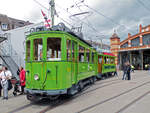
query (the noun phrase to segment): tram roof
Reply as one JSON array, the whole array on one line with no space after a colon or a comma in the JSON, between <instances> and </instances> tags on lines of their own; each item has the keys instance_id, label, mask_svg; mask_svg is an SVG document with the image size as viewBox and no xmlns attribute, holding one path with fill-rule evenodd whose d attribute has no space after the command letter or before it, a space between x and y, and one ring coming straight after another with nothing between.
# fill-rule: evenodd
<instances>
[{"instance_id":1,"label":"tram roof","mask_svg":"<svg viewBox=\"0 0 150 113\"><path fill-rule=\"evenodd\" d=\"M71 35L76 38L87 44L88 46L93 47L92 45L82 38L81 38L74 33L72 32L56 31L40 31L38 32L33 32L28 35L27 34L27 38L30 36L40 34L46 34L51 33L64 34Z\"/></svg>"}]
</instances>

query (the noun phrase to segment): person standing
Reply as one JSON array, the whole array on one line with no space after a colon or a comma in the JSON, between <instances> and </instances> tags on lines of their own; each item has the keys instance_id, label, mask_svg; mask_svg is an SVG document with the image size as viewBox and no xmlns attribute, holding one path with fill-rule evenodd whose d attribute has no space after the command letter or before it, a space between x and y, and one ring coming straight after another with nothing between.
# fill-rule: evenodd
<instances>
[{"instance_id":1,"label":"person standing","mask_svg":"<svg viewBox=\"0 0 150 113\"><path fill-rule=\"evenodd\" d=\"M116 71L114 72L114 76L120 77L118 76L119 68L119 64L117 64L116 67Z\"/></svg>"},{"instance_id":2,"label":"person standing","mask_svg":"<svg viewBox=\"0 0 150 113\"><path fill-rule=\"evenodd\" d=\"M125 61L123 68L123 76L122 80L126 80L127 72L127 63Z\"/></svg>"},{"instance_id":3,"label":"person standing","mask_svg":"<svg viewBox=\"0 0 150 113\"><path fill-rule=\"evenodd\" d=\"M131 80L131 75L130 74L131 70L131 66L129 62L127 64L127 74L128 80Z\"/></svg>"},{"instance_id":4,"label":"person standing","mask_svg":"<svg viewBox=\"0 0 150 113\"><path fill-rule=\"evenodd\" d=\"M21 94L25 93L24 92L25 84L25 71L22 66L21 68L20 66L20 76L19 74L20 79L21 91L20 95Z\"/></svg>"},{"instance_id":5,"label":"person standing","mask_svg":"<svg viewBox=\"0 0 150 113\"><path fill-rule=\"evenodd\" d=\"M3 66L2 68L2 72L0 73L0 77L2 80L1 79L1 83L3 90L3 99L6 99L7 101L8 97L8 80L11 79L12 75L11 72L6 68L8 67Z\"/></svg>"}]
</instances>

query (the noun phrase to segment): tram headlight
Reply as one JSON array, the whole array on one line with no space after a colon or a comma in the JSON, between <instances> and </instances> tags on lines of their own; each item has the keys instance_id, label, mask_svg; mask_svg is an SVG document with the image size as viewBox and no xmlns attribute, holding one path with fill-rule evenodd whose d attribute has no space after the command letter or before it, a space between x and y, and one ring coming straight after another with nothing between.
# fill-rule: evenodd
<instances>
[{"instance_id":1,"label":"tram headlight","mask_svg":"<svg viewBox=\"0 0 150 113\"><path fill-rule=\"evenodd\" d=\"M36 73L34 76L35 81L36 80L40 79L39 78L39 77Z\"/></svg>"}]
</instances>

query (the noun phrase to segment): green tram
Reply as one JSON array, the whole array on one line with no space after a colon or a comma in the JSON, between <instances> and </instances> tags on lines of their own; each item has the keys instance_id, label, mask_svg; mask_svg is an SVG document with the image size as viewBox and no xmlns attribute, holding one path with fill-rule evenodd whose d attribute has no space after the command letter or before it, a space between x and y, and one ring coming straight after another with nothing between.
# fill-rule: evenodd
<instances>
[{"instance_id":1,"label":"green tram","mask_svg":"<svg viewBox=\"0 0 150 113\"><path fill-rule=\"evenodd\" d=\"M114 62L115 58L116 57L109 55L99 54L92 46L81 38L80 38L72 33L70 33L63 31L39 31L37 32L32 32L31 34L27 35L26 42L26 86L25 91L27 95L27 99L32 101L44 98L49 98L51 99L56 98L60 95L64 94L73 95L84 88L85 85L89 83L93 83L97 79L95 78L100 78L103 76L107 76L109 72L110 74L116 71Z\"/></svg>"}]
</instances>

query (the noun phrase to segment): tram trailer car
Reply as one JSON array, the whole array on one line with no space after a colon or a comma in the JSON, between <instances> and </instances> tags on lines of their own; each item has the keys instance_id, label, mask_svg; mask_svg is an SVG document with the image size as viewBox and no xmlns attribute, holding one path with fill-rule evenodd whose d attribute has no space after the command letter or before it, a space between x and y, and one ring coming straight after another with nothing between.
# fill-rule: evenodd
<instances>
[{"instance_id":1,"label":"tram trailer car","mask_svg":"<svg viewBox=\"0 0 150 113\"><path fill-rule=\"evenodd\" d=\"M38 100L43 98L47 98L54 99L63 94L72 95L76 94L79 91L83 89L85 84L89 83L93 83L96 79L97 76L99 78L109 72L114 72L115 70L115 66L114 61L110 62L109 58L114 59L115 57L113 56L101 54L97 53L95 49L89 44L81 38L77 38L76 36L66 32L62 31L41 31L39 32L34 32L27 36L26 43L26 86L25 91L27 95L27 99L33 101Z\"/></svg>"},{"instance_id":2,"label":"tram trailer car","mask_svg":"<svg viewBox=\"0 0 150 113\"><path fill-rule=\"evenodd\" d=\"M104 79L102 78L106 78L110 76L114 75L114 73L116 70L115 60L115 56L111 53L105 53L101 54L98 54L97 59L98 57L97 63L98 61L97 69L98 67L97 74L97 78Z\"/></svg>"}]
</instances>

